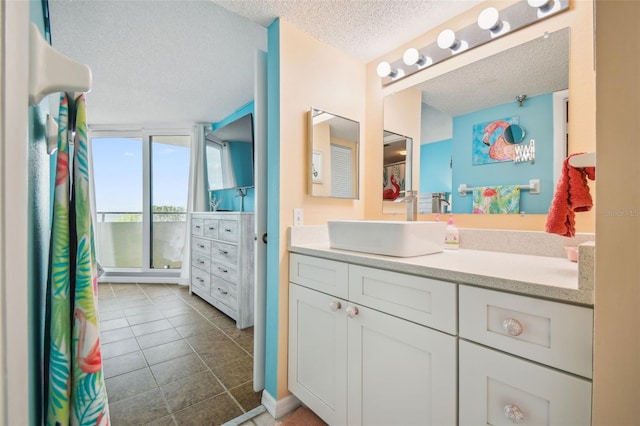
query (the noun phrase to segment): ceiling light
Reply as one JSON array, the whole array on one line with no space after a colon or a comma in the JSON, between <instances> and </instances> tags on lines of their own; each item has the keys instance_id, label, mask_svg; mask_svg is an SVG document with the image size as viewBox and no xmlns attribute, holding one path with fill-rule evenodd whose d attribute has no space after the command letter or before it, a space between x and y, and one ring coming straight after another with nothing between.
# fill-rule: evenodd
<instances>
[{"instance_id":1,"label":"ceiling light","mask_svg":"<svg viewBox=\"0 0 640 426\"><path fill-rule=\"evenodd\" d=\"M437 42L438 46L442 49L450 49L454 50L458 48L460 44L459 40L456 39L455 32L450 29L446 29L441 32L437 38Z\"/></svg>"},{"instance_id":2,"label":"ceiling light","mask_svg":"<svg viewBox=\"0 0 640 426\"><path fill-rule=\"evenodd\" d=\"M403 60L405 64L409 66L416 65L419 67L429 66L434 62L430 57L426 57L420 54L418 50L414 48L410 48L405 51L403 56Z\"/></svg>"},{"instance_id":3,"label":"ceiling light","mask_svg":"<svg viewBox=\"0 0 640 426\"><path fill-rule=\"evenodd\" d=\"M500 18L498 10L494 7L490 7L483 10L480 14L477 21L479 27L484 30L489 30L492 38L506 33L510 30L510 26L508 22L503 22Z\"/></svg>"},{"instance_id":4,"label":"ceiling light","mask_svg":"<svg viewBox=\"0 0 640 426\"><path fill-rule=\"evenodd\" d=\"M394 78L397 76L397 71L392 69L390 64L388 63L390 62L383 61L378 64L377 69L377 75L382 78L389 76L389 77Z\"/></svg>"},{"instance_id":5,"label":"ceiling light","mask_svg":"<svg viewBox=\"0 0 640 426\"><path fill-rule=\"evenodd\" d=\"M561 6L559 0L526 0L530 7L537 8L537 17L542 18L547 16L560 10Z\"/></svg>"}]
</instances>

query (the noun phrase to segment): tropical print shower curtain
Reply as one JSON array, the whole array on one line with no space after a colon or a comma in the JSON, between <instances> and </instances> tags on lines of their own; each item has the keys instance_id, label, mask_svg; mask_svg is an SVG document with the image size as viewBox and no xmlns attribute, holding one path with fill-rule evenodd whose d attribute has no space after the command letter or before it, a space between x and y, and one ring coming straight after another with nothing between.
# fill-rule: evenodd
<instances>
[{"instance_id":1,"label":"tropical print shower curtain","mask_svg":"<svg viewBox=\"0 0 640 426\"><path fill-rule=\"evenodd\" d=\"M55 183L49 276L48 303L45 334L48 338L45 374L49 375L45 383L46 421L48 425L110 425L107 397L102 367L97 311L97 267L90 201L89 156L87 141L86 108L84 94L75 100L75 129L73 169L73 186L70 186L68 129L70 104L64 93L61 97L59 117L58 152Z\"/></svg>"}]
</instances>

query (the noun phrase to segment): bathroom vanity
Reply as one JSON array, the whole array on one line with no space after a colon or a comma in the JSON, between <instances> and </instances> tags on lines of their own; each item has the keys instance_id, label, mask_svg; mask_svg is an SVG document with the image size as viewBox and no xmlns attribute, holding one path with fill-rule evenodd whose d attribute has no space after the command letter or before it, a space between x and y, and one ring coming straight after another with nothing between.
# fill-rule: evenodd
<instances>
[{"instance_id":1,"label":"bathroom vanity","mask_svg":"<svg viewBox=\"0 0 640 426\"><path fill-rule=\"evenodd\" d=\"M211 213L193 213L191 217L191 268L190 291L199 296L236 321L237 327L241 329L253 326L254 312L253 308L255 283L254 270L255 259L254 252L254 213L213 212Z\"/></svg>"},{"instance_id":2,"label":"bathroom vanity","mask_svg":"<svg viewBox=\"0 0 640 426\"><path fill-rule=\"evenodd\" d=\"M327 243L309 244L291 242L290 247L289 309L289 390L330 425L389 425L569 424L586 425L591 424L593 289L580 284L578 266L563 258L464 249L410 258L397 258L330 249Z\"/></svg>"}]
</instances>

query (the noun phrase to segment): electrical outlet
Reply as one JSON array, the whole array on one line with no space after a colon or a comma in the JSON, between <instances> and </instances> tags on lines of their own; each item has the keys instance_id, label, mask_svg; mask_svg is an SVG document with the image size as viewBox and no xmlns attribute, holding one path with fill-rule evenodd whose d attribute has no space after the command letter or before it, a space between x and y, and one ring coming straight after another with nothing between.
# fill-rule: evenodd
<instances>
[{"instance_id":1,"label":"electrical outlet","mask_svg":"<svg viewBox=\"0 0 640 426\"><path fill-rule=\"evenodd\" d=\"M304 222L303 209L301 208L294 208L293 211L293 226L303 226Z\"/></svg>"}]
</instances>

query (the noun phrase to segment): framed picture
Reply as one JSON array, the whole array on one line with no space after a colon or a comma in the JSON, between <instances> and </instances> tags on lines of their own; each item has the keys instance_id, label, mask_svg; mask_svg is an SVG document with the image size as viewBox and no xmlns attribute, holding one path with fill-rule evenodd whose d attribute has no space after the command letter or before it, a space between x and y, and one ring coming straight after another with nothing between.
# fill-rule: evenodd
<instances>
[{"instance_id":1,"label":"framed picture","mask_svg":"<svg viewBox=\"0 0 640 426\"><path fill-rule=\"evenodd\" d=\"M512 161L515 159L515 154L514 145L510 144L504 137L504 132L505 128L512 124L518 124L518 116L513 116L482 123L474 124L472 130L473 135L472 148L472 165L481 165L499 162Z\"/></svg>"},{"instance_id":2,"label":"framed picture","mask_svg":"<svg viewBox=\"0 0 640 426\"><path fill-rule=\"evenodd\" d=\"M312 159L312 168L311 172L312 176L312 183L322 183L323 179L323 151L313 150Z\"/></svg>"}]
</instances>

